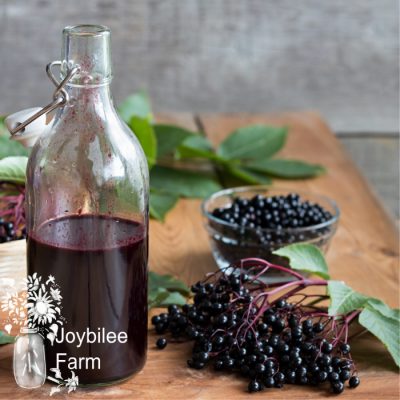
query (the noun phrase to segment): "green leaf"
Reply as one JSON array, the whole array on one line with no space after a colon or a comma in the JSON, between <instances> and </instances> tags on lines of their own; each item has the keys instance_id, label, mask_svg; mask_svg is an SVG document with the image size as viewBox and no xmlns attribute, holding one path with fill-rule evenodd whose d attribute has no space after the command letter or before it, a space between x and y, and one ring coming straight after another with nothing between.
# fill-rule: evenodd
<instances>
[{"instance_id":1,"label":"green leaf","mask_svg":"<svg viewBox=\"0 0 400 400\"><path fill-rule=\"evenodd\" d=\"M167 306L173 304L179 305L181 306L185 304L186 304L187 300L188 299L178 292L168 292L168 297L167 297L158 305L161 306Z\"/></svg>"},{"instance_id":2,"label":"green leaf","mask_svg":"<svg viewBox=\"0 0 400 400\"><path fill-rule=\"evenodd\" d=\"M375 310L383 315L388 318L391 318L395 320L400 320L400 310L398 309L393 309L388 306L382 301L378 299L374 298L369 298L367 301L367 305L371 308Z\"/></svg>"},{"instance_id":3,"label":"green leaf","mask_svg":"<svg viewBox=\"0 0 400 400\"><path fill-rule=\"evenodd\" d=\"M252 160L269 158L283 147L285 143L287 135L287 129L280 127L273 127L262 125L252 125L246 127L240 128L231 134L222 142L217 151L217 154L226 159L231 159Z\"/></svg>"},{"instance_id":4,"label":"green leaf","mask_svg":"<svg viewBox=\"0 0 400 400\"><path fill-rule=\"evenodd\" d=\"M343 282L339 281L328 281L328 292L331 298L331 303L328 311L329 315L346 314L352 311L362 308L370 298L366 296L355 291Z\"/></svg>"},{"instance_id":5,"label":"green leaf","mask_svg":"<svg viewBox=\"0 0 400 400\"><path fill-rule=\"evenodd\" d=\"M170 304L175 304L182 305L186 303L186 299L190 293L190 289L181 281L169 275L161 275L149 270L148 295L149 308L154 307L166 306Z\"/></svg>"},{"instance_id":6,"label":"green leaf","mask_svg":"<svg viewBox=\"0 0 400 400\"><path fill-rule=\"evenodd\" d=\"M189 137L196 134L188 130L174 125L158 124L154 124L154 130L157 138L158 150L158 157L162 157L170 153L173 153L184 140Z\"/></svg>"},{"instance_id":7,"label":"green leaf","mask_svg":"<svg viewBox=\"0 0 400 400\"><path fill-rule=\"evenodd\" d=\"M174 207L178 200L179 196L171 193L167 193L153 190L151 190L150 195L150 216L158 220L164 221L165 215Z\"/></svg>"},{"instance_id":8,"label":"green leaf","mask_svg":"<svg viewBox=\"0 0 400 400\"><path fill-rule=\"evenodd\" d=\"M183 142L177 149L177 156L182 159L189 158L201 158L224 162L224 159L215 154L210 142L203 136L198 135L194 135L186 138Z\"/></svg>"},{"instance_id":9,"label":"green leaf","mask_svg":"<svg viewBox=\"0 0 400 400\"><path fill-rule=\"evenodd\" d=\"M10 344L15 342L15 337L7 334L6 332L0 331L0 345Z\"/></svg>"},{"instance_id":10,"label":"green leaf","mask_svg":"<svg viewBox=\"0 0 400 400\"><path fill-rule=\"evenodd\" d=\"M267 159L263 160L259 159L251 162L245 165L250 169L271 175L279 178L292 179L299 179L312 177L320 175L325 172L324 167L316 164L311 164L298 160L276 159Z\"/></svg>"},{"instance_id":11,"label":"green leaf","mask_svg":"<svg viewBox=\"0 0 400 400\"><path fill-rule=\"evenodd\" d=\"M157 142L155 134L152 126L148 120L142 118L136 117L132 117L129 123L129 125L135 135L138 139L142 147L147 159L149 167L150 168L155 164L157 156Z\"/></svg>"},{"instance_id":12,"label":"green leaf","mask_svg":"<svg viewBox=\"0 0 400 400\"><path fill-rule=\"evenodd\" d=\"M122 119L128 124L134 116L145 119L150 123L153 119L150 103L148 96L143 92L139 92L128 97L124 100L118 108L118 111Z\"/></svg>"},{"instance_id":13,"label":"green leaf","mask_svg":"<svg viewBox=\"0 0 400 400\"><path fill-rule=\"evenodd\" d=\"M7 157L0 160L0 181L7 182L11 182L24 184L25 182L26 170L28 158L23 156L13 156L11 157Z\"/></svg>"},{"instance_id":14,"label":"green leaf","mask_svg":"<svg viewBox=\"0 0 400 400\"><path fill-rule=\"evenodd\" d=\"M296 244L292 244L279 249L273 252L273 254L288 258L291 269L308 272L319 276L325 279L329 279L328 267L323 254L316 246L309 244L303 244L300 243Z\"/></svg>"},{"instance_id":15,"label":"green leaf","mask_svg":"<svg viewBox=\"0 0 400 400\"><path fill-rule=\"evenodd\" d=\"M162 288L157 288L151 291L149 289L148 298L148 304L149 308L159 307L163 302L164 300L168 298L170 294L166 289Z\"/></svg>"},{"instance_id":16,"label":"green leaf","mask_svg":"<svg viewBox=\"0 0 400 400\"><path fill-rule=\"evenodd\" d=\"M272 183L271 179L266 176L262 174L256 173L245 168L239 166L231 165L226 165L225 171L227 172L239 181L238 184L244 183L253 185L262 184L267 185Z\"/></svg>"},{"instance_id":17,"label":"green leaf","mask_svg":"<svg viewBox=\"0 0 400 400\"><path fill-rule=\"evenodd\" d=\"M399 339L400 325L399 319L388 317L380 308L373 307L369 304L366 306L359 316L359 323L379 339L386 347L393 358L397 366L400 367L400 343ZM397 314L398 310L393 310Z\"/></svg>"},{"instance_id":18,"label":"green leaf","mask_svg":"<svg viewBox=\"0 0 400 400\"><path fill-rule=\"evenodd\" d=\"M203 198L221 189L220 185L211 177L207 175L180 169L176 169L164 167L156 166L150 171L150 180L152 188L160 191L191 198Z\"/></svg>"},{"instance_id":19,"label":"green leaf","mask_svg":"<svg viewBox=\"0 0 400 400\"><path fill-rule=\"evenodd\" d=\"M13 140L10 140L9 136L5 135L0 135L0 159L11 156L28 156L30 152L30 149L28 149L23 146L18 142Z\"/></svg>"},{"instance_id":20,"label":"green leaf","mask_svg":"<svg viewBox=\"0 0 400 400\"><path fill-rule=\"evenodd\" d=\"M149 291L152 292L158 288L162 288L167 290L171 292L178 292L187 297L190 293L190 289L181 281L170 275L162 275L157 273L153 271L149 271Z\"/></svg>"}]
</instances>

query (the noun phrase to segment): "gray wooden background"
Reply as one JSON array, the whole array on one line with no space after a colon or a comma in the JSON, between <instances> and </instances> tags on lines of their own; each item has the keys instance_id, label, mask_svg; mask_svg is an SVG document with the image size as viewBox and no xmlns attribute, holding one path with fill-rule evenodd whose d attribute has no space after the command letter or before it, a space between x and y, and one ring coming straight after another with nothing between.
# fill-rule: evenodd
<instances>
[{"instance_id":1,"label":"gray wooden background","mask_svg":"<svg viewBox=\"0 0 400 400\"><path fill-rule=\"evenodd\" d=\"M392 212L398 217L399 192L398 187L399 63L399 11L398 0L137 0L0 0L0 60L1 82L0 111L6 113L30 106L41 105L48 101L52 88L44 72L45 63L59 58L61 31L64 26L79 23L99 23L111 26L113 37L113 58L115 75L113 91L117 103L133 91L144 89L150 94L155 110L167 111L214 112L262 112L309 109L317 109L339 135L357 163L375 186Z\"/></svg>"}]
</instances>

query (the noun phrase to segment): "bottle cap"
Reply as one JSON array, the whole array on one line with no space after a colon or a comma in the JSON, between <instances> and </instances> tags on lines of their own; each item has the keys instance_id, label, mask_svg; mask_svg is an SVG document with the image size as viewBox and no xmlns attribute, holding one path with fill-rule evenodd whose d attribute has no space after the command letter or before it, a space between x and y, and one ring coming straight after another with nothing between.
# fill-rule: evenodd
<instances>
[{"instance_id":1,"label":"bottle cap","mask_svg":"<svg viewBox=\"0 0 400 400\"><path fill-rule=\"evenodd\" d=\"M20 143L24 146L29 148L33 146L40 135L47 129L46 119L45 113L33 121L22 130L14 134L11 133L17 126L31 117L43 108L37 107L33 108L25 109L10 115L5 119L5 123L7 128L11 134L11 139L12 139Z\"/></svg>"}]
</instances>

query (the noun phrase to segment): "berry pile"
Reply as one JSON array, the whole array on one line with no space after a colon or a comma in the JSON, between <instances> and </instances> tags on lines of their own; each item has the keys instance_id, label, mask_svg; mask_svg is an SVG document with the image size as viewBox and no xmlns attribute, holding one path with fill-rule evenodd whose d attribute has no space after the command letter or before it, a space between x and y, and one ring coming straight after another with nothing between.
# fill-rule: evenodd
<instances>
[{"instance_id":1,"label":"berry pile","mask_svg":"<svg viewBox=\"0 0 400 400\"><path fill-rule=\"evenodd\" d=\"M20 235L17 234L14 228L14 224L11 222L7 222L2 218L0 218L0 243L8 242L14 240L22 239L26 237L25 229L23 229Z\"/></svg>"},{"instance_id":2,"label":"berry pile","mask_svg":"<svg viewBox=\"0 0 400 400\"><path fill-rule=\"evenodd\" d=\"M257 195L250 199L244 198L236 198L229 206L213 209L212 216L231 225L226 225L214 220L209 220L212 236L213 246L227 265L247 257L257 257L270 260L276 263L284 263L284 260L273 255L273 251L284 245L306 241L311 242L319 247L323 247L329 239L335 228L335 224L319 225L332 220L333 215L319 204L315 204L303 199L296 193L291 193L285 196L277 196L265 197L261 195Z\"/></svg>"},{"instance_id":3,"label":"berry pile","mask_svg":"<svg viewBox=\"0 0 400 400\"><path fill-rule=\"evenodd\" d=\"M258 265L254 265L254 260L242 260L252 271L252 275L242 269L234 268L234 272L222 271L211 275L207 279L192 286L193 304L186 304L182 307L172 305L168 307L168 312L153 316L151 321L157 334L165 335L168 331L173 340L179 341L183 338L194 341L192 356L187 362L188 366L195 369L202 369L211 363L215 371L235 372L248 379L248 392L256 392L270 387L281 388L284 384L317 385L328 385L333 393L340 393L344 390L346 381L351 389L360 383L350 352L350 346L347 342L348 326L355 315L330 317L323 308L318 308L317 303L323 300L325 296L306 295L300 292L304 287L327 284L322 280L310 280L293 271L287 270L297 281L269 286L256 278L263 274L265 269L274 268L272 264L258 260ZM157 347L161 349L166 346L166 338L157 340Z\"/></svg>"},{"instance_id":4,"label":"berry pile","mask_svg":"<svg viewBox=\"0 0 400 400\"><path fill-rule=\"evenodd\" d=\"M252 199L240 198L236 198L229 207L221 208L217 208L213 211L212 215L229 223L242 227L254 229L271 229L279 231L283 229L308 227L326 222L332 218L332 214L321 206L307 201L303 201L298 194L291 193L286 196L277 196L265 197L261 195L256 195ZM272 239L267 236L266 240L270 241ZM279 239L279 234L276 239Z\"/></svg>"}]
</instances>

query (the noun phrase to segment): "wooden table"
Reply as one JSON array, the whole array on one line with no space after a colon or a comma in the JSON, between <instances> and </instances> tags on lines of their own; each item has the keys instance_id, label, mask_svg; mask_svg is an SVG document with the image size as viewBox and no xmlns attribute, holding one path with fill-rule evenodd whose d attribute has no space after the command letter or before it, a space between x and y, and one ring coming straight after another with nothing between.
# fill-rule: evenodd
<instances>
[{"instance_id":1,"label":"wooden table","mask_svg":"<svg viewBox=\"0 0 400 400\"><path fill-rule=\"evenodd\" d=\"M336 199L341 211L340 225L328 255L331 276L335 279L345 280L350 286L368 295L380 297L391 306L398 306L399 283L398 254L398 233L365 180L356 169L338 141L318 115L311 112L299 112L273 115L200 115L195 118L190 115L160 115L158 121L176 123L190 129L196 130L200 127L213 143L217 144L231 131L241 126L252 123L261 123L290 126L290 134L283 155L294 157L325 165L328 170L327 174L314 180L298 181L275 181L274 185L313 191ZM189 353L189 345L170 345L163 351L157 351L154 346L155 336L150 333L148 360L143 371L134 378L120 385L94 390L80 390L72 395L76 398L151 399L244 399L250 396L245 390L247 382L226 375L188 369L185 364ZM200 200L181 200L177 206L168 216L165 223L151 222L150 243L150 268L158 272L173 274L189 283L201 278L205 272L215 269L206 233L203 227L199 209ZM395 365L382 345L370 335L363 335L353 346L353 354L359 369L362 383L356 390L347 390L341 395L340 399L399 399L399 377ZM0 399L47 398L51 386L47 385L38 390L28 391L17 388L12 373L12 346L2 346L0 350ZM252 398L287 399L316 399L330 396L325 389L287 385L284 389L271 389L252 395ZM0 245L0 272L7 266L19 265L13 274L23 274L24 242Z\"/></svg>"}]
</instances>

